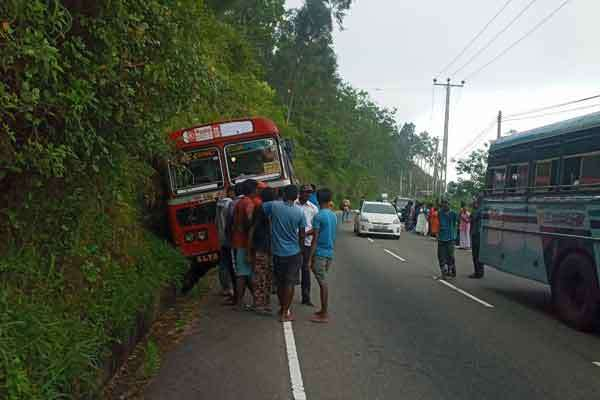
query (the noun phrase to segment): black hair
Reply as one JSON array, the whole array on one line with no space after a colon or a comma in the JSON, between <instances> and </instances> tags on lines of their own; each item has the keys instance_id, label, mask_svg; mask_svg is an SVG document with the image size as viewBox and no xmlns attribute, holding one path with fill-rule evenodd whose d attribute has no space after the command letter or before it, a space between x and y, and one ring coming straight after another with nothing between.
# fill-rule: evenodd
<instances>
[{"instance_id":1,"label":"black hair","mask_svg":"<svg viewBox=\"0 0 600 400\"><path fill-rule=\"evenodd\" d=\"M298 187L295 185L289 185L284 188L284 199L287 201L293 201L297 199L298 197Z\"/></svg>"},{"instance_id":2,"label":"black hair","mask_svg":"<svg viewBox=\"0 0 600 400\"><path fill-rule=\"evenodd\" d=\"M314 193L317 189L316 185L314 184L310 184L310 185L312 188L312 189Z\"/></svg>"},{"instance_id":3,"label":"black hair","mask_svg":"<svg viewBox=\"0 0 600 400\"><path fill-rule=\"evenodd\" d=\"M317 195L318 202L321 204L325 204L331 201L333 196L332 191L327 188L323 188L318 190Z\"/></svg>"},{"instance_id":4,"label":"black hair","mask_svg":"<svg viewBox=\"0 0 600 400\"><path fill-rule=\"evenodd\" d=\"M239 182L235 184L234 188L234 192L236 196L239 196L244 194L244 182Z\"/></svg>"},{"instance_id":5,"label":"black hair","mask_svg":"<svg viewBox=\"0 0 600 400\"><path fill-rule=\"evenodd\" d=\"M260 196L263 203L269 202L274 200L275 198L275 191L273 188L267 187L261 191Z\"/></svg>"},{"instance_id":6,"label":"black hair","mask_svg":"<svg viewBox=\"0 0 600 400\"><path fill-rule=\"evenodd\" d=\"M251 195L255 193L256 193L257 189L258 182L256 180L252 179L249 179L244 181L245 189L245 195Z\"/></svg>"}]
</instances>

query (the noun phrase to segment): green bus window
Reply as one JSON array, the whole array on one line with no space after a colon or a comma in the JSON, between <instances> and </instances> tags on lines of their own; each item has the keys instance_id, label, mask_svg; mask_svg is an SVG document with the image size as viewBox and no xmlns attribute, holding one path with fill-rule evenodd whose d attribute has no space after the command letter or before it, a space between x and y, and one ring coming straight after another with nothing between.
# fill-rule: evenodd
<instances>
[{"instance_id":1,"label":"green bus window","mask_svg":"<svg viewBox=\"0 0 600 400\"><path fill-rule=\"evenodd\" d=\"M510 167L508 187L513 188L524 188L528 186L528 165L524 164L525 165L514 165Z\"/></svg>"},{"instance_id":2,"label":"green bus window","mask_svg":"<svg viewBox=\"0 0 600 400\"><path fill-rule=\"evenodd\" d=\"M586 156L582 158L581 177L580 183L582 184L589 185L600 184L600 154L596 154L594 155Z\"/></svg>"},{"instance_id":3,"label":"green bus window","mask_svg":"<svg viewBox=\"0 0 600 400\"><path fill-rule=\"evenodd\" d=\"M493 179L492 186L494 190L504 190L506 181L505 183L506 168L502 167L503 168L498 168L492 169L493 177Z\"/></svg>"},{"instance_id":4,"label":"green bus window","mask_svg":"<svg viewBox=\"0 0 600 400\"><path fill-rule=\"evenodd\" d=\"M535 187L546 187L551 186L552 165L552 161L542 161L536 163L536 172L534 184Z\"/></svg>"},{"instance_id":5,"label":"green bus window","mask_svg":"<svg viewBox=\"0 0 600 400\"><path fill-rule=\"evenodd\" d=\"M580 183L581 161L581 157L572 157L564 159L564 170L563 174L562 185L567 186L576 185Z\"/></svg>"}]
</instances>

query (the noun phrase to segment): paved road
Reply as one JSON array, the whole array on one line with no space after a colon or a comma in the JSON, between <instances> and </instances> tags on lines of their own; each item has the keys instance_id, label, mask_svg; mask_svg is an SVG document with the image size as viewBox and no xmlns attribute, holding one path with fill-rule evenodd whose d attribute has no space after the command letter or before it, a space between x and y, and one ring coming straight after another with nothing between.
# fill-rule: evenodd
<instances>
[{"instance_id":1,"label":"paved road","mask_svg":"<svg viewBox=\"0 0 600 400\"><path fill-rule=\"evenodd\" d=\"M331 298L332 320L329 325L315 325L307 320L313 310L296 304L297 321L292 324L296 350L290 348L290 336L285 337L282 324L271 318L237 312L221 307L217 296L212 297L195 330L178 348L166 357L159 375L147 389L146 399L234 399L281 400L306 398L310 400L345 399L600 399L600 367L593 364L600 359L600 335L583 334L568 328L555 318L549 306L549 291L545 286L488 269L484 280L475 281L465 278L471 272L470 253L458 251L458 276L452 288L431 278L436 272L435 241L405 233L400 240L357 238L347 225L342 228L337 245L337 257L331 277ZM300 386L292 395L291 380L302 379L304 392ZM301 376L294 371L294 361L297 353Z\"/></svg>"}]
</instances>

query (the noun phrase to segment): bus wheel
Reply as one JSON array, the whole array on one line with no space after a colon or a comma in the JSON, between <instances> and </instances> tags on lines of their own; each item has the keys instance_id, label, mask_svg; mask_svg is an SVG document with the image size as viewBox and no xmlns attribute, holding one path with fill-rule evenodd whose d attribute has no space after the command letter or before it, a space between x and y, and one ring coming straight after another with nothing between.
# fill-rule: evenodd
<instances>
[{"instance_id":1,"label":"bus wheel","mask_svg":"<svg viewBox=\"0 0 600 400\"><path fill-rule=\"evenodd\" d=\"M563 320L578 330L589 331L593 329L598 303L598 283L593 263L584 255L574 253L567 256L560 264L552 281L552 294L554 306Z\"/></svg>"}]
</instances>

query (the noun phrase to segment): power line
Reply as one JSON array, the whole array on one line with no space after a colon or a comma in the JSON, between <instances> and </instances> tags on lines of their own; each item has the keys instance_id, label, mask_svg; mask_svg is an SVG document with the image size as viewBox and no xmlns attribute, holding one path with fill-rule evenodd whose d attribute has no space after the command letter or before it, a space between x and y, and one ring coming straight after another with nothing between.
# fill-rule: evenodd
<instances>
[{"instance_id":1,"label":"power line","mask_svg":"<svg viewBox=\"0 0 600 400\"><path fill-rule=\"evenodd\" d=\"M560 6L555 9L543 19L524 35L500 53L490 61L475 71L470 74L466 79L470 79L474 76L478 74L484 69L493 63L517 45L547 22L559 11L572 0L565 0Z\"/></svg>"},{"instance_id":2,"label":"power line","mask_svg":"<svg viewBox=\"0 0 600 400\"><path fill-rule=\"evenodd\" d=\"M507 0L500 10L494 15L476 35L470 40L452 61L451 61L438 73L438 77L440 76L454 64L472 45L487 29L497 18L508 6L513 0Z\"/></svg>"},{"instance_id":3,"label":"power line","mask_svg":"<svg viewBox=\"0 0 600 400\"><path fill-rule=\"evenodd\" d=\"M547 106L527 111L520 112L512 114L506 115L506 118L518 117L524 115L535 113L542 111L563 107L569 105L575 104L594 99L600 98L600 94L592 96L567 102L554 105Z\"/></svg>"},{"instance_id":4,"label":"power line","mask_svg":"<svg viewBox=\"0 0 600 400\"><path fill-rule=\"evenodd\" d=\"M455 76L465 68L475 59L480 55L488 48L504 33L537 1L538 0L531 0L511 21L478 51L465 63L452 74L452 76Z\"/></svg>"},{"instance_id":5,"label":"power line","mask_svg":"<svg viewBox=\"0 0 600 400\"><path fill-rule=\"evenodd\" d=\"M479 133L466 145L460 150L454 154L453 159L455 159L468 151L478 144L483 137L485 137L485 136L496 123L496 119L493 119L490 124Z\"/></svg>"},{"instance_id":6,"label":"power line","mask_svg":"<svg viewBox=\"0 0 600 400\"><path fill-rule=\"evenodd\" d=\"M564 113L576 111L593 108L596 107L600 107L600 103L599 103L591 105L578 107L570 109L563 110L547 113L530 116L520 117L516 118L512 118L503 120L503 122L519 121L522 120L533 119L548 116Z\"/></svg>"}]
</instances>

